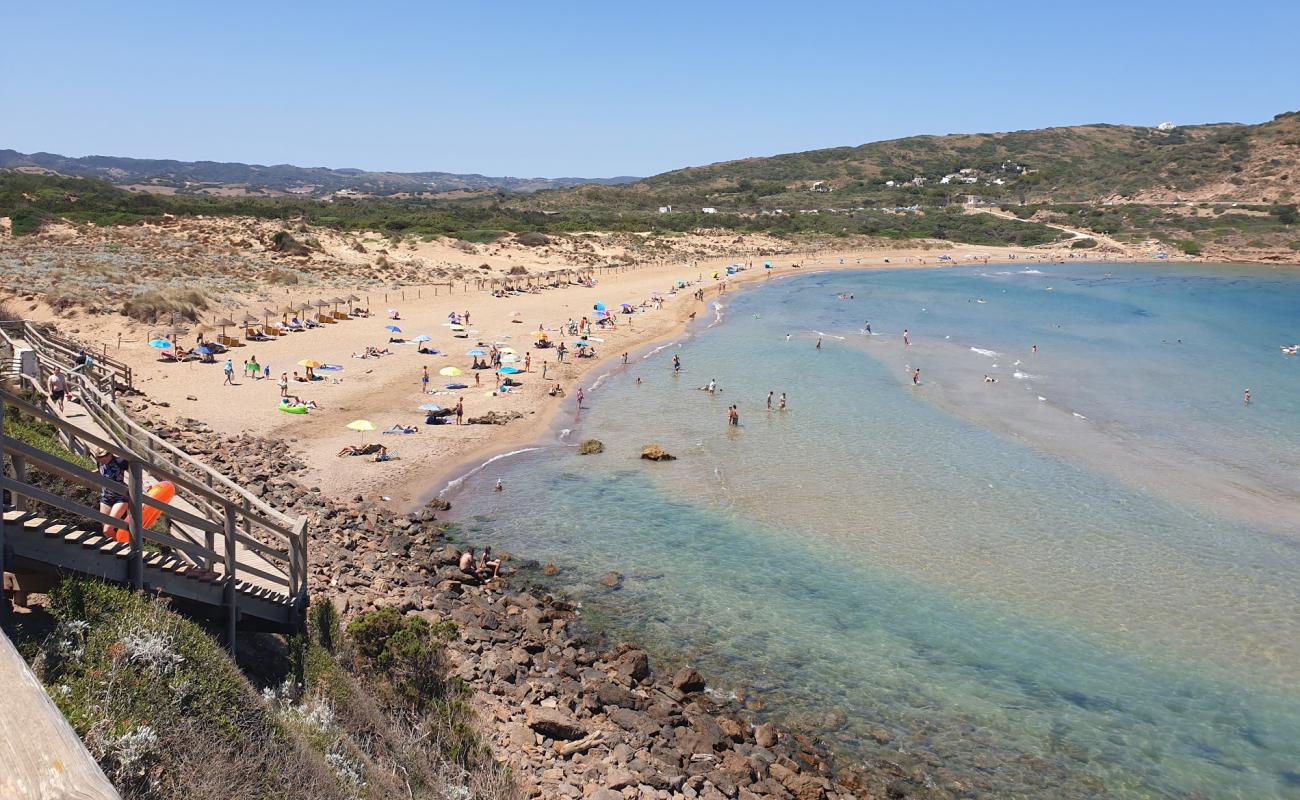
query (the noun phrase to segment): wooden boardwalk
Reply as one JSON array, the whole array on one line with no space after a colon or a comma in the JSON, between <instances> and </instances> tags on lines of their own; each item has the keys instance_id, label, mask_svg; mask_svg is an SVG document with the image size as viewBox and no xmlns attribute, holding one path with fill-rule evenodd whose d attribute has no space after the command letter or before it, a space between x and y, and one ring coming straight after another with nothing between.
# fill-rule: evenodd
<instances>
[{"instance_id":1,"label":"wooden boardwalk","mask_svg":"<svg viewBox=\"0 0 1300 800\"><path fill-rule=\"evenodd\" d=\"M230 647L238 626L287 631L299 629L305 618L307 521L288 517L238 485L136 423L115 403L116 388L124 384L120 366L100 361L82 367L69 362L70 346L52 341L34 325L5 323L0 329L0 342L14 354L31 350L24 363L15 358L2 375L27 395L0 388L0 466L7 459L10 472L0 477L0 484L10 496L0 533L0 567L13 574L20 591L40 590L58 575L66 572L88 575L168 595L192 613L224 618ZM2 416L7 406L53 427L69 451L84 455L102 447L131 464L126 485L112 482L74 462L38 450L4 433ZM93 489L107 489L130 498L129 525L109 518L75 498L56 495L34 484L28 469ZM71 396L61 411L46 392L46 378L56 367L65 371ZM150 484L171 481L177 493L170 503L162 504L145 494ZM139 523L146 508L158 509L163 525L144 530ZM105 524L129 529L126 543L102 534Z\"/></svg>"}]
</instances>

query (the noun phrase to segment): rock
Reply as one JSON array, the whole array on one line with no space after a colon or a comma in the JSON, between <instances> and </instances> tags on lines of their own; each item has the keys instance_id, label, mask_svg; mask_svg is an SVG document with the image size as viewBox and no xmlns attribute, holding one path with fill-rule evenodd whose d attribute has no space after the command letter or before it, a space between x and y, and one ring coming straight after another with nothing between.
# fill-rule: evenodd
<instances>
[{"instance_id":1,"label":"rock","mask_svg":"<svg viewBox=\"0 0 1300 800\"><path fill-rule=\"evenodd\" d=\"M611 589L617 589L621 588L623 580L623 576L616 571L609 571L600 580L601 584Z\"/></svg>"},{"instance_id":2,"label":"rock","mask_svg":"<svg viewBox=\"0 0 1300 800\"><path fill-rule=\"evenodd\" d=\"M440 510L444 511L451 509L451 503L447 500L440 498L436 498L426 503L426 508L433 510Z\"/></svg>"},{"instance_id":3,"label":"rock","mask_svg":"<svg viewBox=\"0 0 1300 800\"><path fill-rule=\"evenodd\" d=\"M534 706L530 706L527 712L527 725L533 730L552 739L572 740L581 739L586 733L585 728L579 723L556 709Z\"/></svg>"},{"instance_id":4,"label":"rock","mask_svg":"<svg viewBox=\"0 0 1300 800\"><path fill-rule=\"evenodd\" d=\"M506 727L508 740L513 747L521 749L531 747L534 743L534 734L528 725L521 723L513 723Z\"/></svg>"},{"instance_id":5,"label":"rock","mask_svg":"<svg viewBox=\"0 0 1300 800\"><path fill-rule=\"evenodd\" d=\"M602 788L597 790L588 796L588 800L624 800L623 794L611 788Z\"/></svg>"},{"instance_id":6,"label":"rock","mask_svg":"<svg viewBox=\"0 0 1300 800\"><path fill-rule=\"evenodd\" d=\"M543 575L552 576L559 574L561 570L555 564L547 563L542 568Z\"/></svg>"},{"instance_id":7,"label":"rock","mask_svg":"<svg viewBox=\"0 0 1300 800\"><path fill-rule=\"evenodd\" d=\"M644 447L640 455L642 459L657 461L666 461L675 460L676 457L666 452L658 444L649 444Z\"/></svg>"},{"instance_id":8,"label":"rock","mask_svg":"<svg viewBox=\"0 0 1300 800\"><path fill-rule=\"evenodd\" d=\"M600 440L594 439L588 439L581 443L578 450L579 455L598 454L604 452L604 445Z\"/></svg>"},{"instance_id":9,"label":"rock","mask_svg":"<svg viewBox=\"0 0 1300 800\"><path fill-rule=\"evenodd\" d=\"M799 800L824 800L826 795L827 782L823 779L814 776L796 772L779 763L774 763L770 768L770 774Z\"/></svg>"},{"instance_id":10,"label":"rock","mask_svg":"<svg viewBox=\"0 0 1300 800\"><path fill-rule=\"evenodd\" d=\"M674 674L672 681L674 687L684 693L689 693L702 691L705 687L705 680L697 671L689 667L683 667Z\"/></svg>"},{"instance_id":11,"label":"rock","mask_svg":"<svg viewBox=\"0 0 1300 800\"><path fill-rule=\"evenodd\" d=\"M618 657L614 665L615 672L625 680L633 683L643 681L650 675L650 671L648 655L642 650L631 650Z\"/></svg>"},{"instance_id":12,"label":"rock","mask_svg":"<svg viewBox=\"0 0 1300 800\"><path fill-rule=\"evenodd\" d=\"M540 232L526 232L516 235L516 241L520 244L531 247L544 246L550 243L550 238ZM512 267L509 273L513 275L520 274L527 274L527 271L521 267Z\"/></svg>"},{"instance_id":13,"label":"rock","mask_svg":"<svg viewBox=\"0 0 1300 800\"><path fill-rule=\"evenodd\" d=\"M777 744L778 736L775 727L770 723L764 723L756 728L754 733L755 737L755 741L760 747L767 748L772 748Z\"/></svg>"}]
</instances>

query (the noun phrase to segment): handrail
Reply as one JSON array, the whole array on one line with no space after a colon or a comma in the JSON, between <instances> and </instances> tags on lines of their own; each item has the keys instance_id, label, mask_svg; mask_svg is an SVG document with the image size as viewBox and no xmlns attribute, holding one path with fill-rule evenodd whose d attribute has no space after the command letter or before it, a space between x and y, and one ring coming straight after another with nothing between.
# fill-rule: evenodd
<instances>
[{"instance_id":1,"label":"handrail","mask_svg":"<svg viewBox=\"0 0 1300 800\"><path fill-rule=\"evenodd\" d=\"M17 374L18 381L33 388L49 412L4 392L0 400L55 426L73 445L83 448L89 445L120 453L143 466L158 479L170 480L198 515L170 506L162 511L186 535L196 538L181 550L195 550L219 562L224 557L212 550L215 535L227 531L235 520L226 544L230 565L284 587L292 601L304 609L307 597L307 520L281 512L224 475L139 424L116 403L117 374L122 373L130 383L129 367L116 359L92 357L91 369L72 366L73 345L36 327L32 322L0 322L0 338L15 345L14 336L24 339L36 355L37 375ZM106 441L55 415L44 380L55 365L64 368L84 411L113 441ZM272 575L251 565L235 562L233 549L237 543L286 571L287 575ZM144 495L133 505L139 508L162 506ZM268 542L259 541L250 535L254 527ZM200 531L206 533L206 548L199 545ZM141 530L140 537L151 539L156 535ZM45 464L39 456L31 459Z\"/></svg>"}]
</instances>

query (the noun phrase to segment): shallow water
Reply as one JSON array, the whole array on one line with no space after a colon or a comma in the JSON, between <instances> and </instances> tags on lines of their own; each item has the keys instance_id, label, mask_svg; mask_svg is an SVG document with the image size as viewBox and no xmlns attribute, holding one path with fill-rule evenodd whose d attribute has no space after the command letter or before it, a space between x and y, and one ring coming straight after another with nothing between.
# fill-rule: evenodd
<instances>
[{"instance_id":1,"label":"shallow water","mask_svg":"<svg viewBox=\"0 0 1300 800\"><path fill-rule=\"evenodd\" d=\"M761 697L773 716L826 734L850 753L925 765L938 784L961 780L977 794L1032 797L1300 797L1300 545L1294 518L1300 503L1300 359L1281 356L1276 345L1300 339L1300 279L1267 270L1136 265L1059 265L1028 272L1018 266L800 276L722 298L725 320L608 377L570 436L602 438L607 453L585 458L556 445L493 464L467 481L455 504L475 539L565 566L557 582L605 624L669 657L680 652L728 687ZM660 465L635 458L650 440L681 457ZM767 391L788 392L790 411L768 414L763 401ZM607 592L596 580L611 568L627 576L622 590ZM727 429L724 410L740 405L742 427ZM715 396L694 389L713 378L724 390ZM680 377L669 368L673 352L686 364ZM506 492L485 491L500 476Z\"/></svg>"}]
</instances>

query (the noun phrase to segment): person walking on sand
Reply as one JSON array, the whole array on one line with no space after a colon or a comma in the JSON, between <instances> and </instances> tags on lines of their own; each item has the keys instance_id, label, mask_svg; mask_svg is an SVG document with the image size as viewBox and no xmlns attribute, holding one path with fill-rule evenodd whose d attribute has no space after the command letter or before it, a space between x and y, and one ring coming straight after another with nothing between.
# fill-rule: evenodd
<instances>
[{"instance_id":1,"label":"person walking on sand","mask_svg":"<svg viewBox=\"0 0 1300 800\"><path fill-rule=\"evenodd\" d=\"M456 425L461 425L462 423L464 413L463 402L463 398L458 398L455 408Z\"/></svg>"},{"instance_id":2,"label":"person walking on sand","mask_svg":"<svg viewBox=\"0 0 1300 800\"><path fill-rule=\"evenodd\" d=\"M906 347L910 344L909 339L909 333L908 329L904 329L902 336L903 342Z\"/></svg>"},{"instance_id":3,"label":"person walking on sand","mask_svg":"<svg viewBox=\"0 0 1300 800\"><path fill-rule=\"evenodd\" d=\"M531 372L531 353L526 353L524 363L525 368L525 372Z\"/></svg>"},{"instance_id":4,"label":"person walking on sand","mask_svg":"<svg viewBox=\"0 0 1300 800\"><path fill-rule=\"evenodd\" d=\"M233 363L232 359L228 358L224 361L223 370L225 378L223 382L223 386L228 384L233 386Z\"/></svg>"},{"instance_id":5,"label":"person walking on sand","mask_svg":"<svg viewBox=\"0 0 1300 800\"><path fill-rule=\"evenodd\" d=\"M478 370L474 372L475 387L478 388L480 385L480 378L481 374Z\"/></svg>"},{"instance_id":6,"label":"person walking on sand","mask_svg":"<svg viewBox=\"0 0 1300 800\"><path fill-rule=\"evenodd\" d=\"M278 384L280 391L280 397L284 398L288 397L288 388L289 384L287 372L281 374Z\"/></svg>"},{"instance_id":7,"label":"person walking on sand","mask_svg":"<svg viewBox=\"0 0 1300 800\"><path fill-rule=\"evenodd\" d=\"M542 367L542 379L547 381L548 361L544 359Z\"/></svg>"},{"instance_id":8,"label":"person walking on sand","mask_svg":"<svg viewBox=\"0 0 1300 800\"><path fill-rule=\"evenodd\" d=\"M912 381L914 385L919 385L919 379L921 371L919 368L915 368L912 374Z\"/></svg>"},{"instance_id":9,"label":"person walking on sand","mask_svg":"<svg viewBox=\"0 0 1300 800\"><path fill-rule=\"evenodd\" d=\"M427 394L429 385L430 378L427 365L422 368L421 382L422 386L422 394Z\"/></svg>"}]
</instances>

